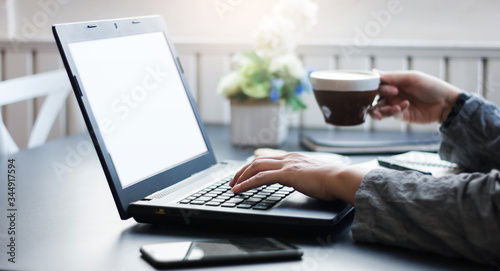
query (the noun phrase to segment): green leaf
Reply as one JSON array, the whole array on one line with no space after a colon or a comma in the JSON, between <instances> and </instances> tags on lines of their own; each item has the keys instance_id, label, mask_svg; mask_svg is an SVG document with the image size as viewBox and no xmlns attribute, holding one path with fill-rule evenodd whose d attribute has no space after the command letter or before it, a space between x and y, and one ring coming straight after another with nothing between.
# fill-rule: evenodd
<instances>
[{"instance_id":1,"label":"green leaf","mask_svg":"<svg viewBox=\"0 0 500 271\"><path fill-rule=\"evenodd\" d=\"M269 92L270 86L269 82L265 82L258 84L254 84L250 82L246 82L246 83L242 85L242 89L243 93L252 98L259 99L265 98L269 97Z\"/></svg>"},{"instance_id":2,"label":"green leaf","mask_svg":"<svg viewBox=\"0 0 500 271\"><path fill-rule=\"evenodd\" d=\"M257 55L254 51L250 51L248 52L242 52L241 55L250 59L251 60L260 64L263 64L264 62L264 60Z\"/></svg>"}]
</instances>

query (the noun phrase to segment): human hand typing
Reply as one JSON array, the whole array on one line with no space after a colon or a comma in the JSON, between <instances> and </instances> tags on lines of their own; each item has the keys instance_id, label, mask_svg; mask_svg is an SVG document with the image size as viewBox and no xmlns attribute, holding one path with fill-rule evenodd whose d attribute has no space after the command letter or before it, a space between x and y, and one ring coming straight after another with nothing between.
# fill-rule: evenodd
<instances>
[{"instance_id":1,"label":"human hand typing","mask_svg":"<svg viewBox=\"0 0 500 271\"><path fill-rule=\"evenodd\" d=\"M327 200L333 200L338 199L346 201L354 206L354 196L363 178L369 169L350 166L346 166L341 163L320 159L302 154L292 153L279 156L258 157L238 171L232 180L229 185L233 187L232 192L239 193L264 185L270 185L276 183L291 187L304 194L318 199Z\"/></svg>"}]
</instances>

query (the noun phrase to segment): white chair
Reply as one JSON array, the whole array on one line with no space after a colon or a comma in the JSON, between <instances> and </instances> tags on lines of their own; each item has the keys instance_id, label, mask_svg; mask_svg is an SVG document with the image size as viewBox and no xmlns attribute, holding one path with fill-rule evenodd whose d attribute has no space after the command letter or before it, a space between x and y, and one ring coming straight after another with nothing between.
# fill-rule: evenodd
<instances>
[{"instance_id":1,"label":"white chair","mask_svg":"<svg viewBox=\"0 0 500 271\"><path fill-rule=\"evenodd\" d=\"M56 70L48 72L2 81L0 83L0 156L14 153L20 150L8 131L3 121L1 113L1 107L10 104L43 96L47 96L38 114L30 134L27 147L32 148L44 144L48 136L52 126L60 110L65 103L66 98L72 89L65 70Z\"/></svg>"}]
</instances>

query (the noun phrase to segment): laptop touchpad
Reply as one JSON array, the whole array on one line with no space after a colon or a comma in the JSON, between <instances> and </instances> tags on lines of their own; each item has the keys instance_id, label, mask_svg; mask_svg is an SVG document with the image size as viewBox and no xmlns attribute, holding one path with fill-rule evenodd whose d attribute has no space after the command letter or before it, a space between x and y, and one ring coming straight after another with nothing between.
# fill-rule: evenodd
<instances>
[{"instance_id":1,"label":"laptop touchpad","mask_svg":"<svg viewBox=\"0 0 500 271\"><path fill-rule=\"evenodd\" d=\"M346 202L338 200L334 201L324 201L315 199L305 195L299 192L295 192L292 196L283 202L272 211L280 212L284 212L291 213L295 215L303 215L311 217L311 214L315 214L312 216L318 216L324 218L332 218L332 214L338 213L344 210L348 205Z\"/></svg>"}]
</instances>

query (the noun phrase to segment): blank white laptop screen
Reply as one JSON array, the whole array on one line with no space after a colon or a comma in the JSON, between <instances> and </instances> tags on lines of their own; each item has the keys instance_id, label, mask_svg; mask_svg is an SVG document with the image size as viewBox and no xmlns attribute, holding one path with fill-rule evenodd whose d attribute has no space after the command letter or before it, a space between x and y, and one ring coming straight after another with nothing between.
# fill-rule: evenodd
<instances>
[{"instance_id":1,"label":"blank white laptop screen","mask_svg":"<svg viewBox=\"0 0 500 271\"><path fill-rule=\"evenodd\" d=\"M122 186L124 188L205 153L208 149L201 132L167 42L162 32L152 33L72 43L69 46L83 86L102 135L105 145L110 155Z\"/></svg>"}]
</instances>

